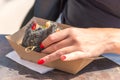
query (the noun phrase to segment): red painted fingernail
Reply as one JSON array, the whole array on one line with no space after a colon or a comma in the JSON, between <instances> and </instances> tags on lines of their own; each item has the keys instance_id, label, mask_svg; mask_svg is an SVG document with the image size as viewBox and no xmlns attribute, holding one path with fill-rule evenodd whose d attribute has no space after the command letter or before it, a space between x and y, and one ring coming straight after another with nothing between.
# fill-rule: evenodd
<instances>
[{"instance_id":1,"label":"red painted fingernail","mask_svg":"<svg viewBox=\"0 0 120 80\"><path fill-rule=\"evenodd\" d=\"M33 30L37 29L36 28L36 23L33 23L32 27L30 28Z\"/></svg>"},{"instance_id":2,"label":"red painted fingernail","mask_svg":"<svg viewBox=\"0 0 120 80\"><path fill-rule=\"evenodd\" d=\"M40 47L42 49L44 49L44 46L41 42Z\"/></svg>"},{"instance_id":3,"label":"red painted fingernail","mask_svg":"<svg viewBox=\"0 0 120 80\"><path fill-rule=\"evenodd\" d=\"M61 56L61 60L64 61L66 58L66 56Z\"/></svg>"},{"instance_id":4,"label":"red painted fingernail","mask_svg":"<svg viewBox=\"0 0 120 80\"><path fill-rule=\"evenodd\" d=\"M40 60L39 59L37 63L40 64L44 64L45 60L41 59Z\"/></svg>"}]
</instances>

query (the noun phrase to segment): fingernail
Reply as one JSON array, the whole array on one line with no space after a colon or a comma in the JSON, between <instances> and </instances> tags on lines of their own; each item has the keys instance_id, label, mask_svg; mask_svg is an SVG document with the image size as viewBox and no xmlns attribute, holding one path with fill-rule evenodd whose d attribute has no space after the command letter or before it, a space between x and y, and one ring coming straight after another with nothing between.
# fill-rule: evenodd
<instances>
[{"instance_id":1,"label":"fingernail","mask_svg":"<svg viewBox=\"0 0 120 80\"><path fill-rule=\"evenodd\" d=\"M37 63L40 64L44 64L45 62L45 60L41 59L40 60L39 59Z\"/></svg>"},{"instance_id":2,"label":"fingernail","mask_svg":"<svg viewBox=\"0 0 120 80\"><path fill-rule=\"evenodd\" d=\"M61 60L64 61L66 58L66 56L61 56Z\"/></svg>"},{"instance_id":3,"label":"fingernail","mask_svg":"<svg viewBox=\"0 0 120 80\"><path fill-rule=\"evenodd\" d=\"M41 42L40 47L42 49L44 49L44 46Z\"/></svg>"}]
</instances>

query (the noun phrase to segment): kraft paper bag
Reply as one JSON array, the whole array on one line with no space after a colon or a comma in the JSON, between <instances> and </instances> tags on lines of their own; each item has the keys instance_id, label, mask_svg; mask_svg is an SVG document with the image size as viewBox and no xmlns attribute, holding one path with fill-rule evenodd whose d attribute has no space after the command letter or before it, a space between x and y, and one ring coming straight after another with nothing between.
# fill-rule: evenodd
<instances>
[{"instance_id":1,"label":"kraft paper bag","mask_svg":"<svg viewBox=\"0 0 120 80\"><path fill-rule=\"evenodd\" d=\"M13 48L18 54L21 58L35 63L37 64L37 61L44 56L48 55L48 54L36 52L34 51L29 52L29 53L25 51L25 47L21 46L22 41L25 34L25 31L30 23L34 21L35 21L40 25L45 25L45 23L47 20L35 17L33 17L28 23L28 24L18 31L12 35L8 36L6 36L6 37L10 44ZM47 66L63 71L70 73L75 74L81 70L95 59L93 58L89 58L85 59L81 59L72 61L68 61L64 62L65 61L58 60L45 64ZM58 22L58 26L59 26L63 29L71 27L73 27L68 25L63 24L59 24Z\"/></svg>"}]
</instances>

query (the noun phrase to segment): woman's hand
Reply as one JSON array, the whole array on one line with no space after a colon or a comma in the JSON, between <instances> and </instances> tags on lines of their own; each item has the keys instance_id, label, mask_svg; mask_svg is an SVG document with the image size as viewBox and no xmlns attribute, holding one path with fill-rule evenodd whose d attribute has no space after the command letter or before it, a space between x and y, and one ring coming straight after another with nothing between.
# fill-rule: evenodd
<instances>
[{"instance_id":1,"label":"woman's hand","mask_svg":"<svg viewBox=\"0 0 120 80\"><path fill-rule=\"evenodd\" d=\"M112 37L110 35L109 37L109 32L103 29L95 28L90 28L86 29L80 28L68 28L63 30L62 30L58 32L54 33L50 35L42 42L41 47L45 46L44 47L44 50L41 52L46 53L50 53L50 54L42 58L38 61L38 64L42 64L50 62L55 60L60 59L64 61L68 61L75 60L83 58L87 58L94 57L101 55L103 53L111 51L114 45L113 44L113 43L110 38Z\"/></svg>"}]
</instances>

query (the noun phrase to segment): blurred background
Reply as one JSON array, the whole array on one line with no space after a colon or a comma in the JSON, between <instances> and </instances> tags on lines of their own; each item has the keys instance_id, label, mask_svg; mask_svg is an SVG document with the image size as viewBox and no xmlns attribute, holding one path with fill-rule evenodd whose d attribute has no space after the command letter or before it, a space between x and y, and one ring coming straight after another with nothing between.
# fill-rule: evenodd
<instances>
[{"instance_id":1,"label":"blurred background","mask_svg":"<svg viewBox=\"0 0 120 80\"><path fill-rule=\"evenodd\" d=\"M12 34L16 32L18 29L19 31L20 26L24 25L25 23L25 21L24 21L28 13L29 13L35 2L35 0L0 0L0 34Z\"/></svg>"},{"instance_id":2,"label":"blurred background","mask_svg":"<svg viewBox=\"0 0 120 80\"><path fill-rule=\"evenodd\" d=\"M21 27L25 26L26 24L33 16L46 19L49 20L60 22L60 14L62 11L67 0L0 0L0 34L12 34L18 31L20 28Z\"/></svg>"}]
</instances>

